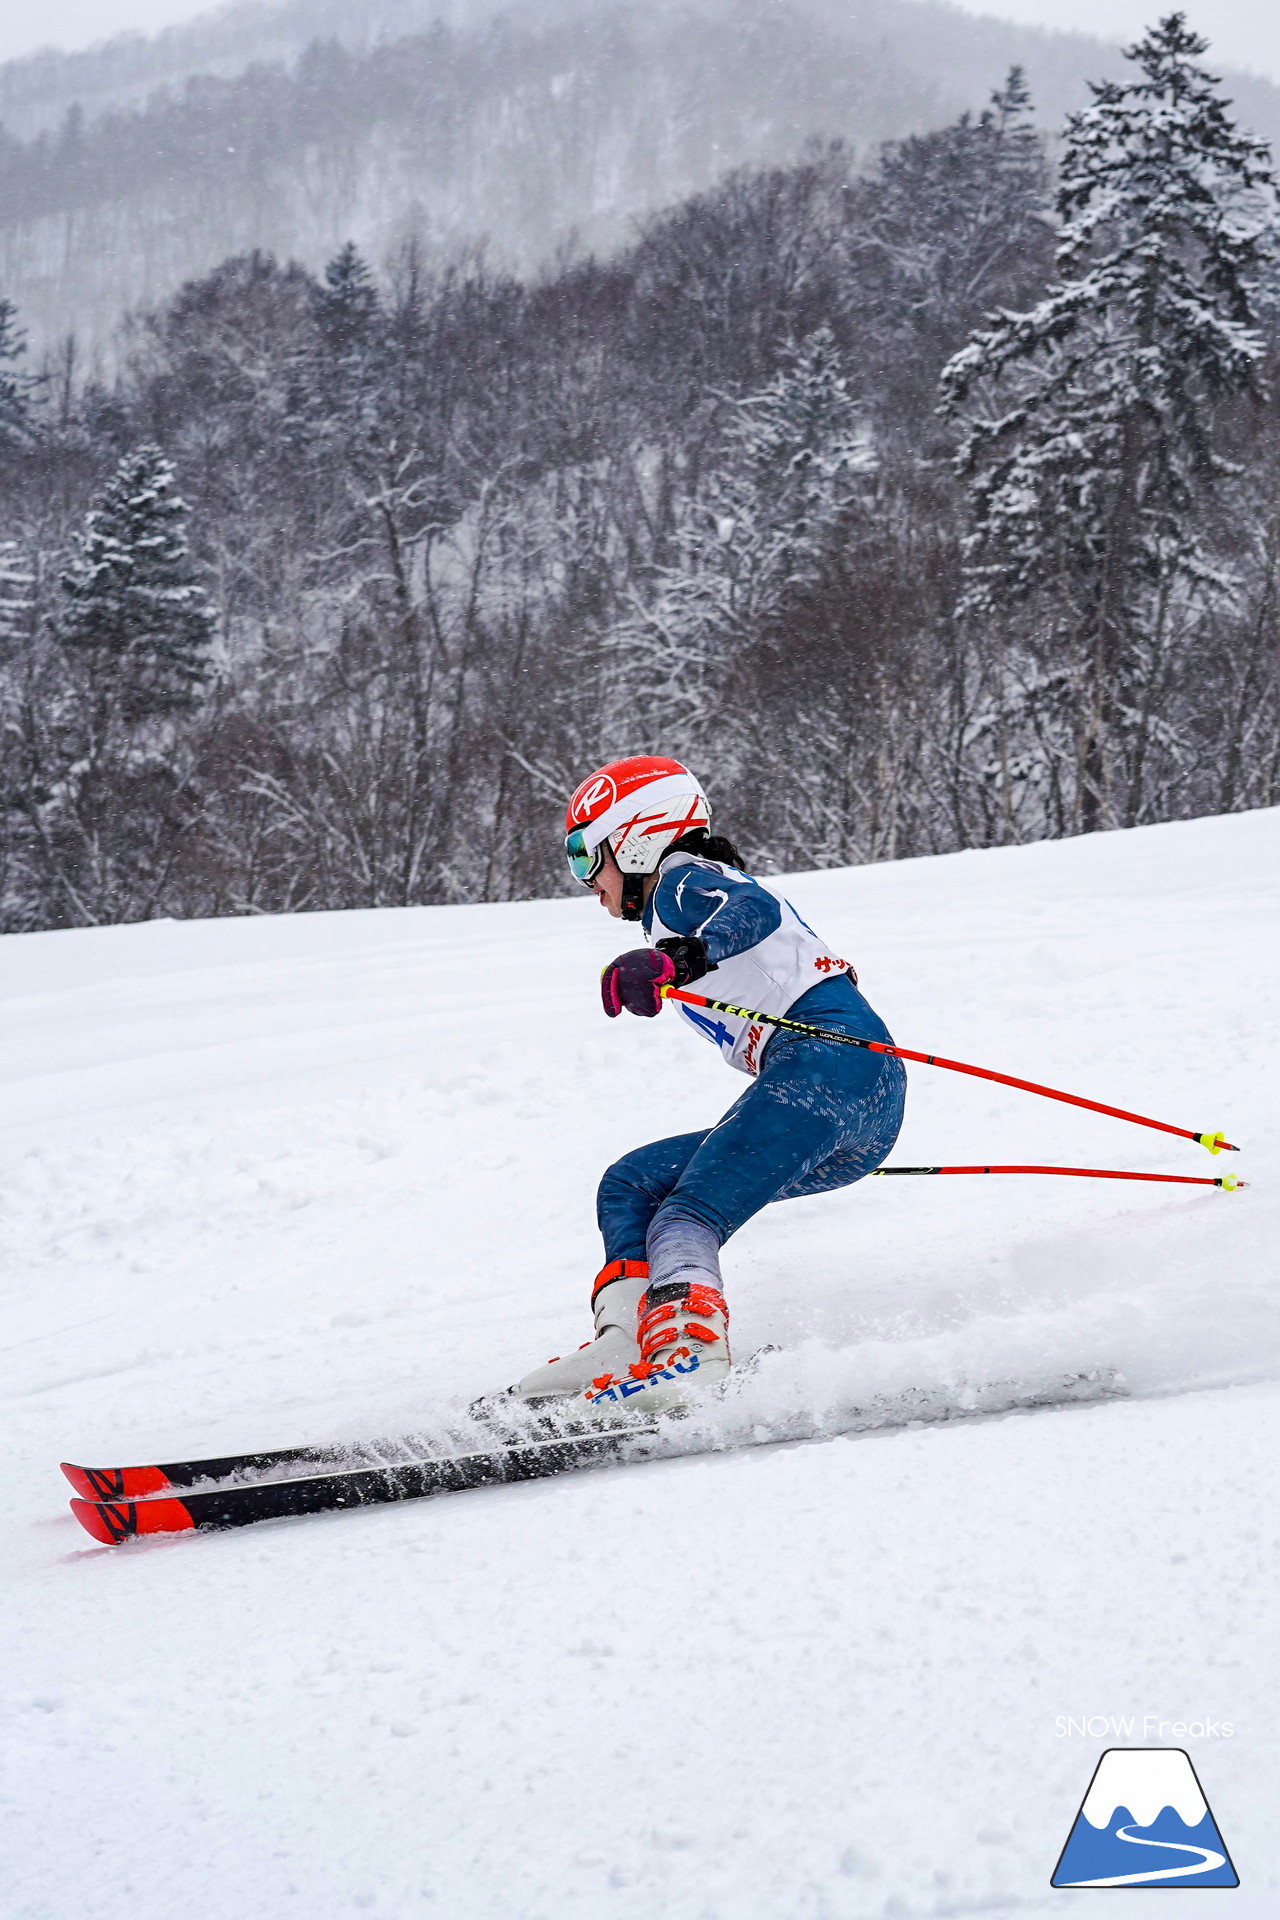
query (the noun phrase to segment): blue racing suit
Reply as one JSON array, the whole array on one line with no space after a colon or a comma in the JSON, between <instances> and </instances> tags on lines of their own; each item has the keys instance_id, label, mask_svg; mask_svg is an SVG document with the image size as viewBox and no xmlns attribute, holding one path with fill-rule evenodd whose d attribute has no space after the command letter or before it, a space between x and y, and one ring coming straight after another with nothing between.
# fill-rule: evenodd
<instances>
[{"instance_id":1,"label":"blue racing suit","mask_svg":"<svg viewBox=\"0 0 1280 1920\"><path fill-rule=\"evenodd\" d=\"M648 1259L654 1284L681 1272L719 1286L718 1249L744 1222L770 1202L850 1185L878 1167L890 1152L902 1125L906 1081L901 1060L775 1030L762 1051L757 1078L715 1126L636 1148L610 1167L600 1183L597 1212L607 1261ZM685 866L664 871L646 906L643 925L648 935L656 918L666 930L701 938L712 965L754 948L779 928L789 908L752 878L735 870ZM787 1008L788 1016L887 1043L892 1039L847 972L838 972L805 991ZM719 998L714 976L694 987Z\"/></svg>"}]
</instances>

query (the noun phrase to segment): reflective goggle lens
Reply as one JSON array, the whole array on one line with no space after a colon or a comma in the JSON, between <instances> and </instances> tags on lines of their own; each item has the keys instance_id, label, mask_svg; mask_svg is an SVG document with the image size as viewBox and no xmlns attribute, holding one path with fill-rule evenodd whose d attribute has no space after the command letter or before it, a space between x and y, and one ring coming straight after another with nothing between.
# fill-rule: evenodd
<instances>
[{"instance_id":1,"label":"reflective goggle lens","mask_svg":"<svg viewBox=\"0 0 1280 1920\"><path fill-rule=\"evenodd\" d=\"M572 874L583 886L589 886L603 866L604 854L604 841L591 849L587 848L582 830L575 829L566 836L565 847L567 860Z\"/></svg>"}]
</instances>

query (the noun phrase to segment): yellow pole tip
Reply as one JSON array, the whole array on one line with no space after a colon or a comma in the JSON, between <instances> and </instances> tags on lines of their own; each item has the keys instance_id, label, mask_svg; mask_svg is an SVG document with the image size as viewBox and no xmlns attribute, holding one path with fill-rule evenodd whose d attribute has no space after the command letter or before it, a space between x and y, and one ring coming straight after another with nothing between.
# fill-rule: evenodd
<instances>
[{"instance_id":1,"label":"yellow pole tip","mask_svg":"<svg viewBox=\"0 0 1280 1920\"><path fill-rule=\"evenodd\" d=\"M1223 1150L1224 1140L1224 1134L1221 1129L1214 1133L1201 1133L1198 1137L1200 1143L1211 1153L1216 1155Z\"/></svg>"},{"instance_id":2,"label":"yellow pole tip","mask_svg":"<svg viewBox=\"0 0 1280 1920\"><path fill-rule=\"evenodd\" d=\"M1219 1186L1225 1191L1231 1192L1245 1187L1247 1183L1233 1175L1228 1174L1221 1177L1218 1182Z\"/></svg>"}]
</instances>

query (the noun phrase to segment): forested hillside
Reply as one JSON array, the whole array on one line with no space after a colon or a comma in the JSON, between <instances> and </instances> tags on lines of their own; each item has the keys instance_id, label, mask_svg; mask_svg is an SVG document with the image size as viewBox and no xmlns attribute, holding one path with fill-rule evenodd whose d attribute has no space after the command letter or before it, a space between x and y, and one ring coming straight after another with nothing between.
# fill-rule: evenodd
<instances>
[{"instance_id":1,"label":"forested hillside","mask_svg":"<svg viewBox=\"0 0 1280 1920\"><path fill-rule=\"evenodd\" d=\"M1234 128L1193 38L1173 20L1067 129L1055 182L1017 73L986 110L884 149L870 170L834 144L789 167L737 172L652 220L630 249L529 283L476 264L434 270L410 241L380 276L348 245L317 276L258 251L231 258L144 317L118 380L83 381L68 358L33 379L9 310L0 343L4 758L0 888L10 929L145 917L520 897L562 889L557 809L583 770L608 755L657 746L694 764L753 860L770 869L869 861L1276 803L1280 779L1276 599L1280 531L1275 202L1265 149Z\"/></svg>"},{"instance_id":2,"label":"forested hillside","mask_svg":"<svg viewBox=\"0 0 1280 1920\"><path fill-rule=\"evenodd\" d=\"M809 139L841 138L855 163L868 159L881 141L938 128L984 99L1012 63L1024 67L1048 126L1087 101L1086 77L1115 77L1121 52L1077 36L1036 32L922 0L616 0L524 0L500 9L487 0L295 1L222 11L153 39L127 38L89 54L37 56L0 67L0 286L19 306L36 347L75 334L81 350L111 352L122 312L161 299L231 254L263 249L316 270L349 238L379 272L409 237L433 264L483 243L491 267L501 272L541 272L563 247L610 251L634 239L636 219L712 185L730 169L794 164ZM1243 78L1231 86L1246 125L1280 137L1280 89Z\"/></svg>"}]
</instances>

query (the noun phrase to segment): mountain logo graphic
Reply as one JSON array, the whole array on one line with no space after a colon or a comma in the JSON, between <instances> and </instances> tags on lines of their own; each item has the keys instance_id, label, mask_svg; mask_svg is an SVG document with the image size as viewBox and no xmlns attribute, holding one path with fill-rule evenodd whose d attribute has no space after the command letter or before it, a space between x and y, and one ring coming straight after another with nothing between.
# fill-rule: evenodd
<instances>
[{"instance_id":1,"label":"mountain logo graphic","mask_svg":"<svg viewBox=\"0 0 1280 1920\"><path fill-rule=\"evenodd\" d=\"M1102 1754L1051 1879L1052 1887L1237 1887L1239 1880L1187 1753L1179 1749L1108 1749Z\"/></svg>"}]
</instances>

